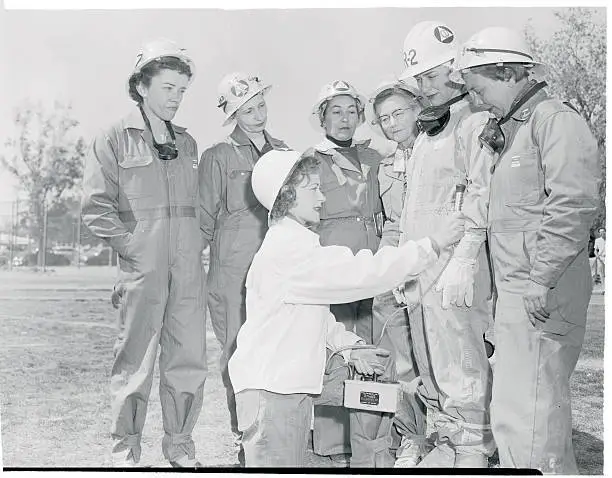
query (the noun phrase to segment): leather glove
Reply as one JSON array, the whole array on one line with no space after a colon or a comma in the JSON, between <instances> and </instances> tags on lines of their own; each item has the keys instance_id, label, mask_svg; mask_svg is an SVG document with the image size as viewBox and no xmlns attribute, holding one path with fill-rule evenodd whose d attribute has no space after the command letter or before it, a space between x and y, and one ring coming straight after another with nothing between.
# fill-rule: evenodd
<instances>
[{"instance_id":1,"label":"leather glove","mask_svg":"<svg viewBox=\"0 0 612 478\"><path fill-rule=\"evenodd\" d=\"M474 282L474 276L477 270L477 261L465 258L453 257L443 272L439 279L435 290L442 293L442 306L445 310L451 305L459 307L465 306L469 307L473 304Z\"/></svg>"},{"instance_id":2,"label":"leather glove","mask_svg":"<svg viewBox=\"0 0 612 478\"><path fill-rule=\"evenodd\" d=\"M375 373L378 375L382 375L385 369L386 363L390 355L388 350L381 348L366 348L362 349L355 349L351 350L350 361L355 368L356 372L362 375L372 375Z\"/></svg>"}]
</instances>

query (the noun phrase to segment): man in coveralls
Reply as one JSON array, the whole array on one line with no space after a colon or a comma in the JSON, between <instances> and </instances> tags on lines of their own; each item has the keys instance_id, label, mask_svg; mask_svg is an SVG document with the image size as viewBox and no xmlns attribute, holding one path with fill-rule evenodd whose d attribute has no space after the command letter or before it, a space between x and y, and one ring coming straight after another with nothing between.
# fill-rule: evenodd
<instances>
[{"instance_id":1,"label":"man in coveralls","mask_svg":"<svg viewBox=\"0 0 612 478\"><path fill-rule=\"evenodd\" d=\"M230 424L236 445L241 446L237 425L234 393L227 370L228 361L235 349L238 331L246 319L245 296L245 279L253 257L259 248L267 230L267 212L254 196L251 185L251 174L254 166L263 153L271 150L288 149L284 142L274 138L266 131L267 107L264 95L272 86L266 85L256 76L235 72L224 76L219 85L218 107L223 111L225 118L223 125L236 124L232 132L227 138L204 151L199 167L199 180L201 227L206 243L210 245L210 266L207 279L207 300L214 332L222 347L220 366L230 417ZM239 450L239 458L242 463L242 454Z\"/></svg>"},{"instance_id":2,"label":"man in coveralls","mask_svg":"<svg viewBox=\"0 0 612 478\"><path fill-rule=\"evenodd\" d=\"M409 316L414 356L421 381L416 393L432 413L433 451L428 444L419 444L423 458L418 467L487 467L487 459L494 451L489 415L492 375L483 338L491 319L491 276L484 244L486 237L486 202L488 198L489 156L478 147L477 137L489 118L488 112L474 110L468 102L463 86L449 81L450 66L456 54L457 44L454 32L445 24L435 21L425 21L414 26L405 39L404 48L405 70L401 78L415 78L422 93L432 106L423 110L419 116L422 132L416 140L406 168L407 190L400 225L400 244L427 233L454 210L456 185L466 185L463 210L466 216L466 234L453 250L443 253L436 264L405 287L405 299L411 309Z\"/></svg>"},{"instance_id":3,"label":"man in coveralls","mask_svg":"<svg viewBox=\"0 0 612 478\"><path fill-rule=\"evenodd\" d=\"M197 145L185 129L171 123L194 74L194 64L183 49L166 39L147 43L139 54L129 82L129 94L138 105L126 118L112 125L95 138L85 164L82 210L83 220L94 235L103 239L118 253L120 270L113 301L119 308L119 335L114 348L114 361L111 378L113 452L127 451L126 465L138 465L141 455L141 440L157 351L160 344L160 397L165 435L162 442L164 456L174 467L198 467L191 433L201 411L203 388L207 372L204 304L202 290L201 254L202 244L198 215Z\"/></svg>"},{"instance_id":4,"label":"man in coveralls","mask_svg":"<svg viewBox=\"0 0 612 478\"><path fill-rule=\"evenodd\" d=\"M495 116L481 133L482 144L494 152L489 209L489 242L498 296L495 317L496 360L491 411L493 434L498 447L501 466L537 468L545 473L578 474L572 443L571 407L569 382L583 343L587 310L592 288L588 256L589 231L599 202L598 189L601 178L596 141L583 118L569 106L551 97L542 89L546 84L533 78L540 68L520 32L493 26L476 33L462 46L453 75L454 81L464 82L475 100L488 105Z\"/></svg>"}]
</instances>

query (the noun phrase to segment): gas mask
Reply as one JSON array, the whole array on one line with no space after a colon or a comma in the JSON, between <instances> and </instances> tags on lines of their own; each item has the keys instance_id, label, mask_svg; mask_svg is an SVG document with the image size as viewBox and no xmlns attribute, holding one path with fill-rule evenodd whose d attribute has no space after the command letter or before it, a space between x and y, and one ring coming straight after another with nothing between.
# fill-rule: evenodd
<instances>
[{"instance_id":1,"label":"gas mask","mask_svg":"<svg viewBox=\"0 0 612 478\"><path fill-rule=\"evenodd\" d=\"M504 150L506 141L501 125L508 121L517 110L521 107L540 90L546 86L547 82L538 82L530 86L524 93L519 95L508 113L498 121L494 118L489 119L478 138L482 147L486 148L491 154L500 154Z\"/></svg>"},{"instance_id":2,"label":"gas mask","mask_svg":"<svg viewBox=\"0 0 612 478\"><path fill-rule=\"evenodd\" d=\"M174 132L170 122L169 121L165 121L166 126L172 139L171 142L161 144L156 142L154 135L152 131L150 123L142 107L140 107L141 114L147 127L151 133L153 144L154 147L158 153L159 159L164 160L175 160L178 156L178 150L175 145L175 140L176 140Z\"/></svg>"},{"instance_id":3,"label":"gas mask","mask_svg":"<svg viewBox=\"0 0 612 478\"><path fill-rule=\"evenodd\" d=\"M444 130L450 119L450 106L464 98L468 93L463 94L454 98L443 104L438 106L431 106L422 110L417 119L416 123L420 131L424 132L429 136L435 136L439 134Z\"/></svg>"}]
</instances>

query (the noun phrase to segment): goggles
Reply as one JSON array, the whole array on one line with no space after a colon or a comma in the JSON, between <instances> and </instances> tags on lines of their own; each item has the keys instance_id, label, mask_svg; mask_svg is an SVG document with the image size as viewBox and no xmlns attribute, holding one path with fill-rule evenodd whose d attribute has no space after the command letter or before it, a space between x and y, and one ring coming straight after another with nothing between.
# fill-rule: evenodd
<instances>
[{"instance_id":1,"label":"goggles","mask_svg":"<svg viewBox=\"0 0 612 478\"><path fill-rule=\"evenodd\" d=\"M165 121L166 126L173 141L166 143L157 143L153 134L150 123L142 107L140 109L144 121L151 134L154 148L155 148L158 154L159 159L164 160L175 160L178 156L178 150L175 144L176 138L172 127L170 121Z\"/></svg>"},{"instance_id":2,"label":"goggles","mask_svg":"<svg viewBox=\"0 0 612 478\"><path fill-rule=\"evenodd\" d=\"M435 136L439 134L444 130L450 119L450 106L456 103L465 97L468 93L467 92L457 97L456 97L441 105L428 107L421 111L416 122L420 131L424 132L429 136Z\"/></svg>"},{"instance_id":3,"label":"goggles","mask_svg":"<svg viewBox=\"0 0 612 478\"><path fill-rule=\"evenodd\" d=\"M501 125L508 121L517 110L521 107L540 90L546 86L547 82L538 82L530 86L523 94L518 96L510 110L503 118L498 121L494 118L490 118L480 134L478 138L482 147L486 148L492 154L499 154L504 150L506 141Z\"/></svg>"}]
</instances>

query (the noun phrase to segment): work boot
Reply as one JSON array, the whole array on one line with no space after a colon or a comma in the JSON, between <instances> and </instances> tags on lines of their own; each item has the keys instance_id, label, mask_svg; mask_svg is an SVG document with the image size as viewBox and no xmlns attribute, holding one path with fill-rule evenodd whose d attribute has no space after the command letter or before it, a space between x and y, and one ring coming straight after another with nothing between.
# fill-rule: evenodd
<instances>
[{"instance_id":1,"label":"work boot","mask_svg":"<svg viewBox=\"0 0 612 478\"><path fill-rule=\"evenodd\" d=\"M488 458L484 454L478 453L474 454L470 454L458 452L455 458L455 468L488 468Z\"/></svg>"},{"instance_id":2,"label":"work boot","mask_svg":"<svg viewBox=\"0 0 612 478\"><path fill-rule=\"evenodd\" d=\"M445 443L436 446L421 460L417 467L428 468L453 468L455 465L455 450Z\"/></svg>"},{"instance_id":3,"label":"work boot","mask_svg":"<svg viewBox=\"0 0 612 478\"><path fill-rule=\"evenodd\" d=\"M396 460L393 468L411 468L416 467L419 463L432 449L432 445L428 443L415 443L411 438L402 437L402 442L396 456Z\"/></svg>"}]
</instances>

